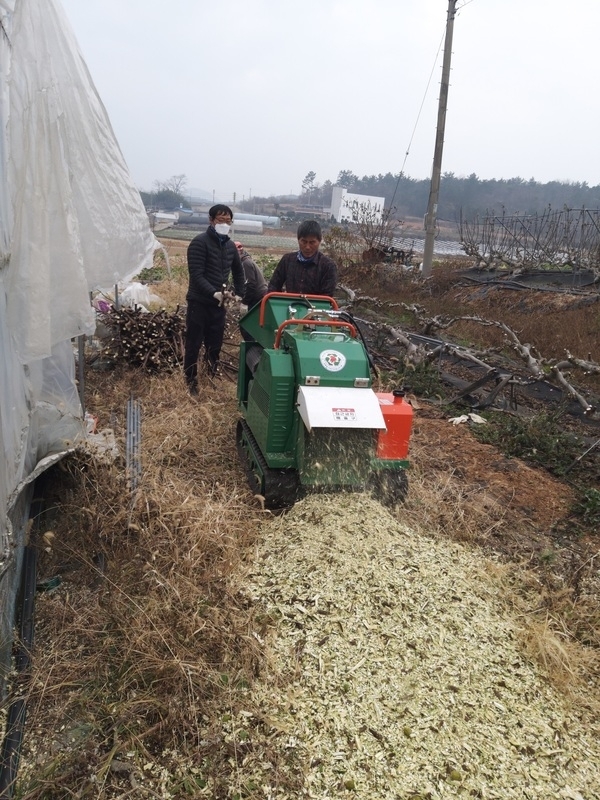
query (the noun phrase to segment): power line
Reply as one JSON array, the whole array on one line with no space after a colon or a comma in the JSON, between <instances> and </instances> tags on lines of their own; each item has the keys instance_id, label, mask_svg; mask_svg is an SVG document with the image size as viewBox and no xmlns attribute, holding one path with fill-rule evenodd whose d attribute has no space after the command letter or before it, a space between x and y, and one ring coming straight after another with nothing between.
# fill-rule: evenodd
<instances>
[{"instance_id":1,"label":"power line","mask_svg":"<svg viewBox=\"0 0 600 800\"><path fill-rule=\"evenodd\" d=\"M392 207L396 196L400 181L404 173L404 169L416 131L425 102L438 61L440 52L444 41L444 35L442 35L436 54L426 87L411 135L402 165L394 191L390 205ZM468 0L471 2L474 0Z\"/></svg>"},{"instance_id":2,"label":"power line","mask_svg":"<svg viewBox=\"0 0 600 800\"><path fill-rule=\"evenodd\" d=\"M440 53L445 37L445 32L441 38L436 54L426 87L416 119L415 124L409 142L395 188L390 205L392 207L396 196L400 181L404 174L404 169L416 131L424 105L438 61ZM473 0L466 0L461 5L455 8L455 13L475 1Z\"/></svg>"}]
</instances>

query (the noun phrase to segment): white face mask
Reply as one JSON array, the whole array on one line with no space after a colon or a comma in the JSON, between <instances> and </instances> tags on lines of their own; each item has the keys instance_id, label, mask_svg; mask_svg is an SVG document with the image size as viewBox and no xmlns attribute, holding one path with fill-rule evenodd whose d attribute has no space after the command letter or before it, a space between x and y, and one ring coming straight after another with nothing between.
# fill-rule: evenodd
<instances>
[{"instance_id":1,"label":"white face mask","mask_svg":"<svg viewBox=\"0 0 600 800\"><path fill-rule=\"evenodd\" d=\"M231 226L225 223L219 223L214 226L217 233L221 235L228 235Z\"/></svg>"}]
</instances>

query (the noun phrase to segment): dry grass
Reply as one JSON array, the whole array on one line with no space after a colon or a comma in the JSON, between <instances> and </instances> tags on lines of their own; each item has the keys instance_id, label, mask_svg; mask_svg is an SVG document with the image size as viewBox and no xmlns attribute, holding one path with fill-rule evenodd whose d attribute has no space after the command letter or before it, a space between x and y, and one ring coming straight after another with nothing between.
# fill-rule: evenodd
<instances>
[{"instance_id":1,"label":"dry grass","mask_svg":"<svg viewBox=\"0 0 600 800\"><path fill-rule=\"evenodd\" d=\"M37 641L28 697L29 714L18 795L23 800L81 797L108 798L265 797L244 767L247 755L267 765L281 796L300 797L304 786L303 765L293 760L265 711L253 705L248 692L266 668L262 639L277 628L277 616L255 606L241 589L266 517L250 493L235 450L236 392L232 382L203 383L199 403L187 397L180 374L154 377L121 369L111 373L88 373L88 409L98 416L99 428L114 427L123 451L126 401L132 394L142 402L142 481L135 499L128 496L123 457L110 466L81 455L58 467L48 498L56 510L48 513L46 526L55 536L39 540L40 580L61 575L59 589L39 595ZM533 558L547 547L546 538L537 537L524 511L491 482L474 479L442 437L414 436L409 501L395 513L404 525L429 538L454 539L491 557L487 567L505 605L521 624L523 650L576 705L596 703L600 645L597 570L593 557L566 570ZM440 274L430 297L433 313L454 308L449 276ZM549 483L552 500L546 511L548 531L565 512L569 497ZM175 280L153 287L171 306L183 302L184 288ZM253 729L263 737L251 744L243 738L243 714L254 713ZM416 289L408 282L400 288L407 303Z\"/></svg>"},{"instance_id":2,"label":"dry grass","mask_svg":"<svg viewBox=\"0 0 600 800\"><path fill-rule=\"evenodd\" d=\"M156 287L163 304L159 305L169 308L174 309L178 306L185 306L186 287L179 280L173 279L164 280Z\"/></svg>"},{"instance_id":3,"label":"dry grass","mask_svg":"<svg viewBox=\"0 0 600 800\"><path fill-rule=\"evenodd\" d=\"M251 680L258 664L256 640L248 634L248 611L236 597L240 558L246 554L255 534L260 513L245 486L234 446L235 403L232 384L205 385L203 403L190 401L179 377L112 376L108 386L93 391L93 408L102 426L117 413L119 421L130 391L142 399L143 478L135 500L128 495L121 462L109 467L78 456L61 467L63 473L54 490L62 496L61 513L53 522L53 549L41 550L41 578L62 574L62 587L41 597L36 662L30 697L30 727L23 774L24 797L60 797L64 786L84 796L92 774L103 784L99 796L109 797L124 785L142 784L144 772L156 778L164 772L172 794L183 762L185 775L197 768L206 777L206 760L226 781L227 755L209 733L214 720L220 718L225 695L235 704L235 694ZM40 751L35 730L55 731L56 740L48 751Z\"/></svg>"}]
</instances>

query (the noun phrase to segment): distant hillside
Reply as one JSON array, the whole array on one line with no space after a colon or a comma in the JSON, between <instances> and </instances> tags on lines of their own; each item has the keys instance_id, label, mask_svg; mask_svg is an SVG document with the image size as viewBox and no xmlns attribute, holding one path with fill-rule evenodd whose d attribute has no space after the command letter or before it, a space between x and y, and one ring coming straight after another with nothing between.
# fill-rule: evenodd
<instances>
[{"instance_id":1,"label":"distant hillside","mask_svg":"<svg viewBox=\"0 0 600 800\"><path fill-rule=\"evenodd\" d=\"M186 197L190 199L192 203L212 201L213 197L213 192L211 191L199 188L190 188L185 190Z\"/></svg>"},{"instance_id":2,"label":"distant hillside","mask_svg":"<svg viewBox=\"0 0 600 800\"><path fill-rule=\"evenodd\" d=\"M445 173L441 181L438 214L439 220L458 221L462 209L463 217L470 218L490 212L499 213L504 210L509 214L529 214L540 213L549 207L558 210L564 207L596 209L600 208L600 185L590 186L586 183L553 181L542 183L517 177L508 179L479 179L474 173L468 177L457 177L452 173ZM344 179L339 183L354 193L385 197L387 207L393 206L400 218L412 217L423 218L427 208L430 186L429 179L417 179L392 174L358 177L347 171L339 175ZM329 180L320 185L315 185L301 196L315 206L330 207L333 184ZM254 204L263 200L267 203L267 198L253 198ZM279 198L268 198L271 203Z\"/></svg>"}]
</instances>

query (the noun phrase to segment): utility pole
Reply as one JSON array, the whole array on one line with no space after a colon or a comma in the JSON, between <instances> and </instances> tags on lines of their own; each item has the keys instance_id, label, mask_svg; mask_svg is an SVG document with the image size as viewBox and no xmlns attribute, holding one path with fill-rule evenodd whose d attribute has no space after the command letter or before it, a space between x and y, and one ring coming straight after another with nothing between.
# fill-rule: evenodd
<instances>
[{"instance_id":1,"label":"utility pole","mask_svg":"<svg viewBox=\"0 0 600 800\"><path fill-rule=\"evenodd\" d=\"M448 0L448 6L441 86L439 99L436 137L430 190L427 213L425 219L425 228L426 232L422 270L423 277L431 276L433 254L437 220L437 211L439 196L446 113L449 85L453 29L457 0Z\"/></svg>"}]
</instances>

